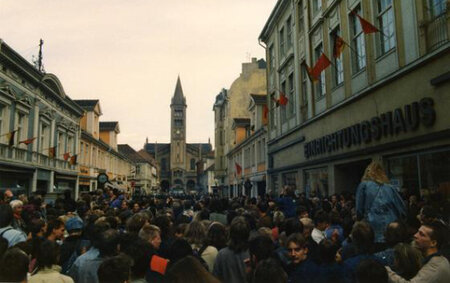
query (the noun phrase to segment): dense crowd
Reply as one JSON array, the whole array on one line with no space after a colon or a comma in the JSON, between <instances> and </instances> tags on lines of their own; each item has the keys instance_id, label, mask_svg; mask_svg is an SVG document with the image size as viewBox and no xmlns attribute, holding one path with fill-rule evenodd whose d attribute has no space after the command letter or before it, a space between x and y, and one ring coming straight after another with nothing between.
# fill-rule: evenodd
<instances>
[{"instance_id":1,"label":"dense crowd","mask_svg":"<svg viewBox=\"0 0 450 283\"><path fill-rule=\"evenodd\" d=\"M45 193L38 191L28 198L24 195L15 196L10 190L0 195L0 282L7 282L250 282L450 282L449 245L449 202L436 192L426 196L408 195L406 190L399 192L386 182L381 168L369 166L356 193L337 194L321 198L296 193L292 187L285 186L278 196L267 195L256 198L241 196L229 199L211 195L177 198L169 196L131 198L127 194L114 189L107 189L81 194L79 200L74 200L69 190L48 205L45 201Z\"/></svg>"}]
</instances>

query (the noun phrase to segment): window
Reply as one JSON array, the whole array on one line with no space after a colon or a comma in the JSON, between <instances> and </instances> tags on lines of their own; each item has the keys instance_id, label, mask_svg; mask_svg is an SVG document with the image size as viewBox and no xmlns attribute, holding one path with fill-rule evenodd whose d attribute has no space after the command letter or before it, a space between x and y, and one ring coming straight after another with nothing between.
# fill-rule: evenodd
<instances>
[{"instance_id":1,"label":"window","mask_svg":"<svg viewBox=\"0 0 450 283\"><path fill-rule=\"evenodd\" d=\"M49 149L50 143L49 145L50 135L50 127L46 124L42 122L41 121L40 138L40 153L43 154L47 154L48 156Z\"/></svg>"},{"instance_id":2,"label":"window","mask_svg":"<svg viewBox=\"0 0 450 283\"><path fill-rule=\"evenodd\" d=\"M181 110L175 110L174 115L175 117L182 118L183 116L183 111Z\"/></svg>"},{"instance_id":3,"label":"window","mask_svg":"<svg viewBox=\"0 0 450 283\"><path fill-rule=\"evenodd\" d=\"M85 160L86 164L90 164L90 160L89 149L89 144L85 144L85 157L86 155Z\"/></svg>"},{"instance_id":4,"label":"window","mask_svg":"<svg viewBox=\"0 0 450 283\"><path fill-rule=\"evenodd\" d=\"M308 77L306 67L307 66L303 65L302 72L301 71L302 79L302 83L301 88L302 94L301 92L302 98L302 107L306 106L308 104L307 87L307 83Z\"/></svg>"},{"instance_id":5,"label":"window","mask_svg":"<svg viewBox=\"0 0 450 283\"><path fill-rule=\"evenodd\" d=\"M82 142L80 142L80 163L85 164L84 159L84 143Z\"/></svg>"},{"instance_id":6,"label":"window","mask_svg":"<svg viewBox=\"0 0 450 283\"><path fill-rule=\"evenodd\" d=\"M320 197L328 196L328 172L326 167L321 168L313 169L303 171L304 172L305 188L305 193L307 198L316 197L322 198Z\"/></svg>"},{"instance_id":7,"label":"window","mask_svg":"<svg viewBox=\"0 0 450 283\"><path fill-rule=\"evenodd\" d=\"M445 14L446 10L446 0L428 0L429 2L429 10L432 18L435 18L440 16L441 15Z\"/></svg>"},{"instance_id":8,"label":"window","mask_svg":"<svg viewBox=\"0 0 450 283\"><path fill-rule=\"evenodd\" d=\"M298 31L299 33L303 33L304 31L304 14L303 5L303 1L299 1L298 6Z\"/></svg>"},{"instance_id":9,"label":"window","mask_svg":"<svg viewBox=\"0 0 450 283\"><path fill-rule=\"evenodd\" d=\"M318 82L316 85L316 98L317 100L322 99L325 95L326 91L325 78L325 71L322 71L319 76L318 78ZM315 56L314 61L317 62L317 61L323 52L323 48L322 44L320 44L315 48L314 52Z\"/></svg>"},{"instance_id":10,"label":"window","mask_svg":"<svg viewBox=\"0 0 450 283\"><path fill-rule=\"evenodd\" d=\"M378 10L378 14L377 18L381 32L379 34L380 38L381 50L381 56L390 50L395 47L395 31L393 15L392 0L378 0L377 3Z\"/></svg>"},{"instance_id":11,"label":"window","mask_svg":"<svg viewBox=\"0 0 450 283\"><path fill-rule=\"evenodd\" d=\"M0 104L0 135L3 135L4 131L5 132L7 131L3 129L4 124L7 124L4 122L5 120L4 116L6 111L6 107L4 105Z\"/></svg>"},{"instance_id":12,"label":"window","mask_svg":"<svg viewBox=\"0 0 450 283\"><path fill-rule=\"evenodd\" d=\"M274 48L272 44L269 48L269 67L270 67L269 71L272 72L275 68L275 57Z\"/></svg>"},{"instance_id":13,"label":"window","mask_svg":"<svg viewBox=\"0 0 450 283\"><path fill-rule=\"evenodd\" d=\"M336 58L337 57L333 56L334 65L332 69L333 71L333 76L334 86L336 86L340 85L343 81L343 71L342 54L340 54L340 56ZM335 50L336 48L336 42L337 38L341 36L340 28L338 27L331 32L331 38L330 42L332 43L333 51L333 55L335 55L337 51Z\"/></svg>"},{"instance_id":14,"label":"window","mask_svg":"<svg viewBox=\"0 0 450 283\"><path fill-rule=\"evenodd\" d=\"M255 166L255 158L256 160L255 152L256 154L255 148L255 144L252 145L251 154L251 165L254 166Z\"/></svg>"},{"instance_id":15,"label":"window","mask_svg":"<svg viewBox=\"0 0 450 283\"><path fill-rule=\"evenodd\" d=\"M321 9L322 5L322 0L313 0L313 15L314 17L318 14Z\"/></svg>"},{"instance_id":16,"label":"window","mask_svg":"<svg viewBox=\"0 0 450 283\"><path fill-rule=\"evenodd\" d=\"M27 121L27 117L24 113L18 112L16 114L16 125L15 129L17 130L16 134L16 138L17 140L16 145L20 141L28 139L28 135L27 131L28 125ZM26 145L24 144L20 144L19 147L26 147Z\"/></svg>"},{"instance_id":17,"label":"window","mask_svg":"<svg viewBox=\"0 0 450 283\"><path fill-rule=\"evenodd\" d=\"M363 69L366 65L366 59L365 46L364 35L361 27L360 22L356 15L351 14L350 18L351 25L352 43L351 41L352 48L356 51L352 53L352 59L353 73L356 73ZM361 9L359 6L353 11L358 15L361 14Z\"/></svg>"},{"instance_id":18,"label":"window","mask_svg":"<svg viewBox=\"0 0 450 283\"><path fill-rule=\"evenodd\" d=\"M195 159L191 159L190 162L190 170L195 170L195 162L196 164Z\"/></svg>"},{"instance_id":19,"label":"window","mask_svg":"<svg viewBox=\"0 0 450 283\"><path fill-rule=\"evenodd\" d=\"M285 41L284 28L282 28L279 32L279 49L280 57L283 57L285 54Z\"/></svg>"},{"instance_id":20,"label":"window","mask_svg":"<svg viewBox=\"0 0 450 283\"><path fill-rule=\"evenodd\" d=\"M281 123L284 123L286 121L287 117L287 112L286 114L287 108L286 110L287 105L285 106L279 106L281 113ZM287 93L286 90L286 81L283 81L281 84L280 91L285 94ZM281 94L280 92L279 97ZM289 105L289 102L288 103Z\"/></svg>"},{"instance_id":21,"label":"window","mask_svg":"<svg viewBox=\"0 0 450 283\"><path fill-rule=\"evenodd\" d=\"M177 126L180 127L178 126L183 126L183 120L179 119L175 119L174 122L176 127Z\"/></svg>"},{"instance_id":22,"label":"window","mask_svg":"<svg viewBox=\"0 0 450 283\"><path fill-rule=\"evenodd\" d=\"M261 162L265 162L266 158L265 159L266 155L266 146L265 148L266 142L264 138L262 141L261 149L262 155Z\"/></svg>"},{"instance_id":23,"label":"window","mask_svg":"<svg viewBox=\"0 0 450 283\"><path fill-rule=\"evenodd\" d=\"M275 93L272 93L269 102L269 108L270 126L273 130L274 129L277 127L276 122L276 113L275 109L276 105L275 100L274 102Z\"/></svg>"},{"instance_id":24,"label":"window","mask_svg":"<svg viewBox=\"0 0 450 283\"><path fill-rule=\"evenodd\" d=\"M65 148L64 139L64 134L61 132L59 132L58 135L58 143L57 148L58 154L57 158L62 158L62 157L64 153Z\"/></svg>"},{"instance_id":25,"label":"window","mask_svg":"<svg viewBox=\"0 0 450 283\"><path fill-rule=\"evenodd\" d=\"M296 188L296 173L294 172L290 172L288 173L284 173L283 176L283 186L290 186L295 192Z\"/></svg>"},{"instance_id":26,"label":"window","mask_svg":"<svg viewBox=\"0 0 450 283\"><path fill-rule=\"evenodd\" d=\"M291 73L288 78L288 92L286 93L288 100L288 102L286 106L285 105L287 112L287 117L289 118L293 116L294 112L294 78L293 73Z\"/></svg>"},{"instance_id":27,"label":"window","mask_svg":"<svg viewBox=\"0 0 450 283\"><path fill-rule=\"evenodd\" d=\"M292 46L292 22L291 17L289 17L286 22L286 26L287 38L287 49L290 49Z\"/></svg>"}]
</instances>

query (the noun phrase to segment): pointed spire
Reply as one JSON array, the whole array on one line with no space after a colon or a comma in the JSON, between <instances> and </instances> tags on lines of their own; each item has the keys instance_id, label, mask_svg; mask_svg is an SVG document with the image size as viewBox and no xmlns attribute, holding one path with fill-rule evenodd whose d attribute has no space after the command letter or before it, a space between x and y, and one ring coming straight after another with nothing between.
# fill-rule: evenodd
<instances>
[{"instance_id":1,"label":"pointed spire","mask_svg":"<svg viewBox=\"0 0 450 283\"><path fill-rule=\"evenodd\" d=\"M172 98L172 104L185 105L186 105L186 100L184 96L181 84L180 76L178 75L176 86L175 90L174 95Z\"/></svg>"}]
</instances>

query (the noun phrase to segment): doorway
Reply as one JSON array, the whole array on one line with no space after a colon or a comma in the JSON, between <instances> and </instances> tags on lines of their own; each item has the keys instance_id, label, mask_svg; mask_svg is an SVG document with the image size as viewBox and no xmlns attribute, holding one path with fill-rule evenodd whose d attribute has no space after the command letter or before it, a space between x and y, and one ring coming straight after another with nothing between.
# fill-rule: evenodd
<instances>
[{"instance_id":1,"label":"doorway","mask_svg":"<svg viewBox=\"0 0 450 283\"><path fill-rule=\"evenodd\" d=\"M363 159L365 160L360 160L348 163L343 164L335 165L335 189L336 193L340 193L345 192L355 193L356 189L359 184L367 166L369 165L372 160L370 159Z\"/></svg>"}]
</instances>

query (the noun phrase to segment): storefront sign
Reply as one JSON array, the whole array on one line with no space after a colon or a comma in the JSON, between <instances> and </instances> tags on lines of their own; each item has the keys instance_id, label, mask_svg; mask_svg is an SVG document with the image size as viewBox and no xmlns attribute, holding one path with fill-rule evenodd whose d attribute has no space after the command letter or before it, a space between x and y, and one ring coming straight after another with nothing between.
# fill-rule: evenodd
<instances>
[{"instance_id":1,"label":"storefront sign","mask_svg":"<svg viewBox=\"0 0 450 283\"><path fill-rule=\"evenodd\" d=\"M308 158L327 153L331 153L340 149L371 142L373 140L380 140L381 138L399 134L403 132L415 131L421 124L426 127L430 127L434 124L436 116L433 98L422 98L419 102L415 102L406 105L402 108L398 108L367 120L337 131L331 134L313 140L305 144L304 149L305 158Z\"/></svg>"}]
</instances>

